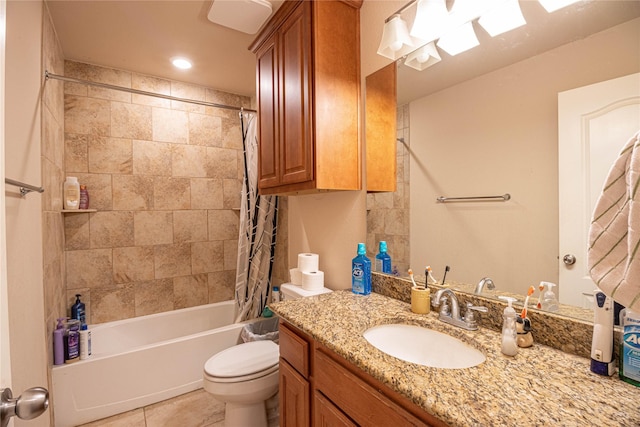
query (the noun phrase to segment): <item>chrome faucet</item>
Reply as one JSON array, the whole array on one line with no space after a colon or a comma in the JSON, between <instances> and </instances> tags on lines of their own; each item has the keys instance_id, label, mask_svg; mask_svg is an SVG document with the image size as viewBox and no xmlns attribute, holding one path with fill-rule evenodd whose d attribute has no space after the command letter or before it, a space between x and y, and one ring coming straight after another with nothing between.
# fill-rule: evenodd
<instances>
[{"instance_id":1,"label":"chrome faucet","mask_svg":"<svg viewBox=\"0 0 640 427\"><path fill-rule=\"evenodd\" d=\"M483 289L486 285L487 288L491 290L495 289L495 285L491 278L487 277L485 277L480 280L480 281L476 286L474 294L480 295L482 293Z\"/></svg>"},{"instance_id":2,"label":"chrome faucet","mask_svg":"<svg viewBox=\"0 0 640 427\"><path fill-rule=\"evenodd\" d=\"M461 315L458 299L454 292L448 288L437 290L432 302L432 306L436 308L440 307L439 318L443 322L469 330L476 330L478 327L473 311L488 312L488 308L481 306L474 306L470 303L466 303L466 312L464 316Z\"/></svg>"}]
</instances>

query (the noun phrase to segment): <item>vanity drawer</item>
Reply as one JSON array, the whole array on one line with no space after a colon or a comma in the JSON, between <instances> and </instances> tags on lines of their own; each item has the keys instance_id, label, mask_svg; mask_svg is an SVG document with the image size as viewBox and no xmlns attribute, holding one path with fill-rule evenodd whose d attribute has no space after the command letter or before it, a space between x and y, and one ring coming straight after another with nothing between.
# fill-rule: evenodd
<instances>
[{"instance_id":1,"label":"vanity drawer","mask_svg":"<svg viewBox=\"0 0 640 427\"><path fill-rule=\"evenodd\" d=\"M279 327L279 335L280 357L284 359L296 370L304 377L308 379L310 371L310 342L308 338L297 332L290 326L281 320Z\"/></svg>"},{"instance_id":2,"label":"vanity drawer","mask_svg":"<svg viewBox=\"0 0 640 427\"><path fill-rule=\"evenodd\" d=\"M440 420L421 410L392 391L363 372L352 366L325 348L316 348L314 355L314 388L328 398L332 403L357 424L363 426L446 426Z\"/></svg>"}]
</instances>

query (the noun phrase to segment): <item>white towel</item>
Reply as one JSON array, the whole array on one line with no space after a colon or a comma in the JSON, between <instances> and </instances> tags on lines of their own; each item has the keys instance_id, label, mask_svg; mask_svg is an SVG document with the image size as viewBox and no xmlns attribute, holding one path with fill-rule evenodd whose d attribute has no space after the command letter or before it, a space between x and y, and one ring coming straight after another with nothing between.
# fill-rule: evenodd
<instances>
[{"instance_id":1,"label":"white towel","mask_svg":"<svg viewBox=\"0 0 640 427\"><path fill-rule=\"evenodd\" d=\"M628 141L612 166L594 210L589 233L588 266L591 277L602 291L619 303L640 313L640 196L638 192L640 184L640 130Z\"/></svg>"}]
</instances>

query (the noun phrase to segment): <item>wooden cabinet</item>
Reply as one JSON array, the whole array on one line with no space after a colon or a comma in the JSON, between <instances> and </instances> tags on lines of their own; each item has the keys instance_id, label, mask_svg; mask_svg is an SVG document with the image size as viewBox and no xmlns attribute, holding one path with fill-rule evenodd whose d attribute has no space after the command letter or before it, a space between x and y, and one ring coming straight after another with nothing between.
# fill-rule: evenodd
<instances>
[{"instance_id":1,"label":"wooden cabinet","mask_svg":"<svg viewBox=\"0 0 640 427\"><path fill-rule=\"evenodd\" d=\"M312 426L334 427L363 426L444 426L446 425L379 381L354 366L346 360L325 347L319 345L310 337L281 320L280 327L280 426Z\"/></svg>"},{"instance_id":2,"label":"wooden cabinet","mask_svg":"<svg viewBox=\"0 0 640 427\"><path fill-rule=\"evenodd\" d=\"M303 427L311 425L311 403L310 399L311 393L311 388L309 380L310 372L310 338L302 334L281 321L279 328L280 363L279 368L279 385L280 427Z\"/></svg>"},{"instance_id":3,"label":"wooden cabinet","mask_svg":"<svg viewBox=\"0 0 640 427\"><path fill-rule=\"evenodd\" d=\"M357 190L361 188L361 173L359 123L360 70L359 65L359 8L362 1L311 1L287 0L279 9L250 47L257 57L257 97L259 116L258 138L259 150L259 190L261 194L282 194L315 192L325 190Z\"/></svg>"},{"instance_id":4,"label":"wooden cabinet","mask_svg":"<svg viewBox=\"0 0 640 427\"><path fill-rule=\"evenodd\" d=\"M397 66L394 62L366 77L365 87L366 167L366 188L368 192L391 192L396 191L397 183L396 172L397 154L397 89L396 82Z\"/></svg>"}]
</instances>

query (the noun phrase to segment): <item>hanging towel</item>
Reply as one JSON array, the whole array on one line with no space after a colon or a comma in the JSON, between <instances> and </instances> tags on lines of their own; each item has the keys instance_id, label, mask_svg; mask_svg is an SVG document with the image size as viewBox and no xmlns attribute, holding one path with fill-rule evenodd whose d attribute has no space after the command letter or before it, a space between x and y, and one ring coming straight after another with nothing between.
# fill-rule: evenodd
<instances>
[{"instance_id":1,"label":"hanging towel","mask_svg":"<svg viewBox=\"0 0 640 427\"><path fill-rule=\"evenodd\" d=\"M640 130L625 145L619 156L613 164L595 207L589 233L588 268L592 279L603 292L619 303L636 311L640 311L640 195L638 191L640 184Z\"/></svg>"}]
</instances>

